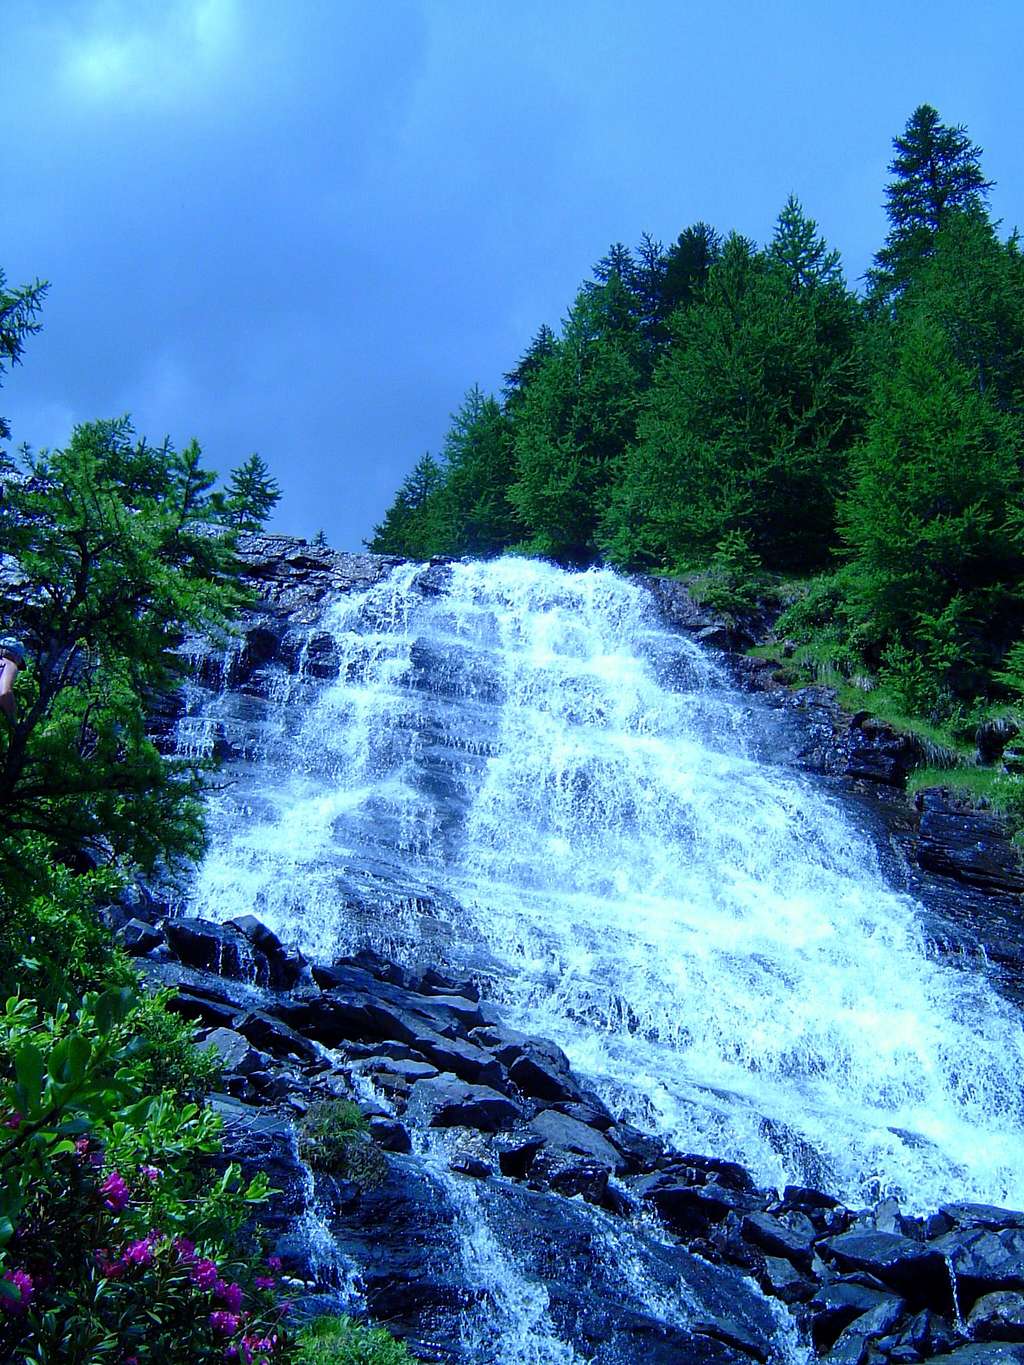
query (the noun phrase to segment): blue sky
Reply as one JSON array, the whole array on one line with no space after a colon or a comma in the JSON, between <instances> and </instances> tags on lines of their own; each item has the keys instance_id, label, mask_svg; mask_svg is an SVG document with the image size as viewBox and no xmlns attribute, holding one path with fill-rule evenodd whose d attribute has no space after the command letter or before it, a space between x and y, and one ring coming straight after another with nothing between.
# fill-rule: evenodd
<instances>
[{"instance_id":1,"label":"blue sky","mask_svg":"<svg viewBox=\"0 0 1024 1365\"><path fill-rule=\"evenodd\" d=\"M0 0L0 36L5 94L0 262L12 284L40 275L52 281L44 325L0 394L16 442L62 444L75 422L127 411L150 439L199 437L210 465L225 471L258 450L285 490L273 527L357 549L417 456L440 448L450 415L473 382L496 390L542 321L557 325L591 266L615 239L634 244L645 230L667 242L697 218L765 240L789 191L796 192L857 279L886 232L882 200L892 141L917 103L929 102L983 146L996 217L1024 225L1024 5L1021 0L834 3L793 0L607 3L597 0L69 0Z\"/></svg>"}]
</instances>

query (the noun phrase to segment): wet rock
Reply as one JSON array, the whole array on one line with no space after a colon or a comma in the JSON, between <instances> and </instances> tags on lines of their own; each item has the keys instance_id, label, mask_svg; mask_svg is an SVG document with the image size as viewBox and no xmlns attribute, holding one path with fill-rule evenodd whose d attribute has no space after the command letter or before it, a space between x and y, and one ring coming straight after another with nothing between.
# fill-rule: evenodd
<instances>
[{"instance_id":1,"label":"wet rock","mask_svg":"<svg viewBox=\"0 0 1024 1365\"><path fill-rule=\"evenodd\" d=\"M787 1207L804 1210L818 1210L826 1212L840 1207L840 1201L829 1195L820 1191L798 1186L789 1185L784 1187L782 1198L783 1205Z\"/></svg>"},{"instance_id":2,"label":"wet rock","mask_svg":"<svg viewBox=\"0 0 1024 1365\"><path fill-rule=\"evenodd\" d=\"M441 1075L419 1081L413 1086L409 1103L409 1113L423 1120L431 1127L445 1127L464 1126L484 1132L497 1132L523 1120L523 1111L515 1102L487 1086L469 1084L452 1075Z\"/></svg>"},{"instance_id":3,"label":"wet rock","mask_svg":"<svg viewBox=\"0 0 1024 1365\"><path fill-rule=\"evenodd\" d=\"M877 1309L885 1309L887 1313L895 1311L887 1330L897 1321L906 1307L903 1299L879 1289L875 1289L850 1281L838 1281L819 1288L807 1303L806 1309L815 1346L820 1351L829 1349L844 1329L857 1320Z\"/></svg>"},{"instance_id":4,"label":"wet rock","mask_svg":"<svg viewBox=\"0 0 1024 1365\"><path fill-rule=\"evenodd\" d=\"M851 720L844 776L901 788L905 787L908 775L920 758L920 746L913 737L899 732L870 716L858 715Z\"/></svg>"},{"instance_id":5,"label":"wet rock","mask_svg":"<svg viewBox=\"0 0 1024 1365\"><path fill-rule=\"evenodd\" d=\"M648 1173L657 1169L665 1159L665 1147L661 1141L644 1133L630 1124L621 1123L603 1129L607 1138L625 1160L628 1173Z\"/></svg>"},{"instance_id":6,"label":"wet rock","mask_svg":"<svg viewBox=\"0 0 1024 1365\"><path fill-rule=\"evenodd\" d=\"M905 1296L916 1306L932 1306L943 1310L950 1307L951 1295L948 1272L943 1254L932 1246L914 1241L901 1235L881 1232L854 1230L826 1240L818 1245L845 1271L865 1271L887 1286Z\"/></svg>"},{"instance_id":7,"label":"wet rock","mask_svg":"<svg viewBox=\"0 0 1024 1365\"><path fill-rule=\"evenodd\" d=\"M603 1162L550 1149L545 1147L537 1155L530 1166L528 1176L531 1185L536 1188L546 1188L567 1197L579 1195L591 1204L602 1204L607 1193L610 1171L608 1166Z\"/></svg>"},{"instance_id":8,"label":"wet rock","mask_svg":"<svg viewBox=\"0 0 1024 1365\"><path fill-rule=\"evenodd\" d=\"M1010 1291L997 1291L978 1298L967 1319L968 1328L973 1338L983 1342L1001 1340L1024 1341L1024 1293Z\"/></svg>"},{"instance_id":9,"label":"wet rock","mask_svg":"<svg viewBox=\"0 0 1024 1365\"><path fill-rule=\"evenodd\" d=\"M212 1051L217 1053L226 1072L239 1074L245 1076L263 1069L268 1058L252 1046L244 1036L229 1028L220 1027L215 1029L196 1045L200 1051Z\"/></svg>"},{"instance_id":10,"label":"wet rock","mask_svg":"<svg viewBox=\"0 0 1024 1365\"><path fill-rule=\"evenodd\" d=\"M990 765L999 761L1007 744L1020 734L1020 726L1010 715L985 720L976 730L975 739L977 750L976 758L979 764Z\"/></svg>"},{"instance_id":11,"label":"wet rock","mask_svg":"<svg viewBox=\"0 0 1024 1365\"><path fill-rule=\"evenodd\" d=\"M947 1354L930 1356L930 1365L1024 1365L1024 1344L1014 1344L1002 1342L974 1343L960 1346Z\"/></svg>"},{"instance_id":12,"label":"wet rock","mask_svg":"<svg viewBox=\"0 0 1024 1365\"><path fill-rule=\"evenodd\" d=\"M468 1175L477 1179L488 1179L492 1173L492 1167L486 1162L470 1153L457 1153L449 1163L449 1168L454 1172Z\"/></svg>"},{"instance_id":13,"label":"wet rock","mask_svg":"<svg viewBox=\"0 0 1024 1365\"><path fill-rule=\"evenodd\" d=\"M983 1228L952 1232L928 1245L946 1257L955 1276L961 1309L966 1312L976 1299L995 1290L1024 1290L1024 1228L1013 1227L995 1231Z\"/></svg>"},{"instance_id":14,"label":"wet rock","mask_svg":"<svg viewBox=\"0 0 1024 1365\"><path fill-rule=\"evenodd\" d=\"M787 1259L766 1255L763 1262L764 1268L760 1282L767 1293L787 1304L791 1304L808 1299L815 1292L815 1282L803 1274Z\"/></svg>"},{"instance_id":15,"label":"wet rock","mask_svg":"<svg viewBox=\"0 0 1024 1365\"><path fill-rule=\"evenodd\" d=\"M610 1112L601 1102L595 1102L592 1096L587 1102L556 1102L551 1108L601 1132L607 1132L614 1124L614 1119Z\"/></svg>"},{"instance_id":16,"label":"wet rock","mask_svg":"<svg viewBox=\"0 0 1024 1365\"><path fill-rule=\"evenodd\" d=\"M975 810L961 808L946 789L932 788L916 793L915 804L920 813L916 851L918 861L921 867L990 892L1019 894L1024 891L1024 873L1015 848L1009 840L1005 822L996 816Z\"/></svg>"},{"instance_id":17,"label":"wet rock","mask_svg":"<svg viewBox=\"0 0 1024 1365\"><path fill-rule=\"evenodd\" d=\"M881 1303L858 1317L841 1332L825 1358L832 1365L858 1365L864 1360L868 1347L871 1342L892 1332L903 1316L904 1302L895 1298Z\"/></svg>"},{"instance_id":18,"label":"wet rock","mask_svg":"<svg viewBox=\"0 0 1024 1365\"><path fill-rule=\"evenodd\" d=\"M961 1343L962 1339L950 1323L930 1310L922 1310L909 1319L898 1336L896 1350L892 1352L894 1360L920 1360L953 1350Z\"/></svg>"},{"instance_id":19,"label":"wet rock","mask_svg":"<svg viewBox=\"0 0 1024 1365\"><path fill-rule=\"evenodd\" d=\"M499 1164L502 1174L515 1179L523 1179L528 1174L534 1159L545 1145L545 1140L539 1136L516 1135L501 1142L498 1146Z\"/></svg>"},{"instance_id":20,"label":"wet rock","mask_svg":"<svg viewBox=\"0 0 1024 1365\"><path fill-rule=\"evenodd\" d=\"M617 1150L601 1134L566 1115L553 1110L544 1110L531 1120L530 1128L543 1138L547 1147L591 1158L608 1169L618 1174L623 1173L626 1164Z\"/></svg>"},{"instance_id":21,"label":"wet rock","mask_svg":"<svg viewBox=\"0 0 1024 1365\"><path fill-rule=\"evenodd\" d=\"M637 1188L646 1202L652 1204L670 1229L684 1237L701 1235L712 1224L721 1221L730 1213L742 1215L753 1212L757 1205L756 1198L713 1182L703 1185L691 1186L675 1183L670 1179L654 1177L641 1182Z\"/></svg>"},{"instance_id":22,"label":"wet rock","mask_svg":"<svg viewBox=\"0 0 1024 1365\"><path fill-rule=\"evenodd\" d=\"M384 1150L399 1153L410 1153L412 1149L410 1134L402 1123L389 1117L376 1115L369 1119L370 1134L374 1142Z\"/></svg>"},{"instance_id":23,"label":"wet rock","mask_svg":"<svg viewBox=\"0 0 1024 1365\"><path fill-rule=\"evenodd\" d=\"M812 1225L808 1230L794 1230L766 1213L755 1212L744 1217L742 1224L743 1238L771 1256L786 1258L804 1270L810 1270L815 1232Z\"/></svg>"},{"instance_id":24,"label":"wet rock","mask_svg":"<svg viewBox=\"0 0 1024 1365\"><path fill-rule=\"evenodd\" d=\"M252 1043L278 1057L293 1058L305 1064L322 1062L322 1055L314 1043L270 1014L262 1011L253 1011L245 1015L237 1024L237 1031Z\"/></svg>"},{"instance_id":25,"label":"wet rock","mask_svg":"<svg viewBox=\"0 0 1024 1365\"><path fill-rule=\"evenodd\" d=\"M233 1005L182 986L176 992L169 1000L167 1008L183 1018L209 1026L230 1026L239 1019L240 1013Z\"/></svg>"},{"instance_id":26,"label":"wet rock","mask_svg":"<svg viewBox=\"0 0 1024 1365\"><path fill-rule=\"evenodd\" d=\"M186 965L231 978L258 980L259 968L248 940L237 929L200 919L183 917L165 920L164 928L166 939L173 953ZM269 971L264 961L264 974L269 979Z\"/></svg>"},{"instance_id":27,"label":"wet rock","mask_svg":"<svg viewBox=\"0 0 1024 1365\"><path fill-rule=\"evenodd\" d=\"M1005 1209L1001 1207L969 1203L941 1204L939 1212L947 1222L947 1226L943 1231L949 1231L953 1227L978 1227L993 1230L1000 1230L1004 1228L1024 1228L1024 1212Z\"/></svg>"},{"instance_id":28,"label":"wet rock","mask_svg":"<svg viewBox=\"0 0 1024 1365\"><path fill-rule=\"evenodd\" d=\"M276 934L254 916L246 915L227 921L228 926L235 928L249 941L255 953L261 955L267 965L267 984L273 989L290 990L299 980L306 965L305 958L296 949L284 946Z\"/></svg>"},{"instance_id":29,"label":"wet rock","mask_svg":"<svg viewBox=\"0 0 1024 1365\"><path fill-rule=\"evenodd\" d=\"M144 956L160 945L164 939L163 933L153 926L137 918L132 918L120 929L117 936L124 950L131 956Z\"/></svg>"}]
</instances>

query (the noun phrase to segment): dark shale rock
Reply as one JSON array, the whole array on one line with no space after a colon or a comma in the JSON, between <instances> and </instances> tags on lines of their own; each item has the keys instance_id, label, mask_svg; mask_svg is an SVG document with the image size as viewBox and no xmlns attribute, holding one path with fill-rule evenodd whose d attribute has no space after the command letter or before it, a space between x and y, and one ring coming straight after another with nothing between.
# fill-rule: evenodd
<instances>
[{"instance_id":1,"label":"dark shale rock","mask_svg":"<svg viewBox=\"0 0 1024 1365\"><path fill-rule=\"evenodd\" d=\"M891 1298L878 1304L852 1321L840 1334L826 1357L830 1365L858 1365L863 1360L869 1343L892 1332L902 1318L905 1305L901 1299Z\"/></svg>"},{"instance_id":2,"label":"dark shale rock","mask_svg":"<svg viewBox=\"0 0 1024 1365\"><path fill-rule=\"evenodd\" d=\"M1006 823L997 816L960 806L945 788L931 788L916 793L915 804L920 813L916 852L920 867L990 892L1019 894L1024 891L1024 871L1014 847L1009 841Z\"/></svg>"},{"instance_id":3,"label":"dark shale rock","mask_svg":"<svg viewBox=\"0 0 1024 1365\"><path fill-rule=\"evenodd\" d=\"M131 956L144 956L160 945L164 939L163 933L153 926L137 918L132 918L118 932L118 937L124 950Z\"/></svg>"},{"instance_id":4,"label":"dark shale rock","mask_svg":"<svg viewBox=\"0 0 1024 1365\"><path fill-rule=\"evenodd\" d=\"M305 958L295 948L286 948L277 935L254 916L246 915L227 921L227 925L240 931L256 951L266 960L268 976L267 984L273 989L289 990L297 984L306 965Z\"/></svg>"},{"instance_id":5,"label":"dark shale rock","mask_svg":"<svg viewBox=\"0 0 1024 1365\"><path fill-rule=\"evenodd\" d=\"M949 1231L954 1227L971 1227L998 1230L1005 1228L1024 1228L1024 1212L1015 1211L993 1206L965 1203L941 1205L939 1212L947 1221L947 1225L942 1231Z\"/></svg>"},{"instance_id":6,"label":"dark shale rock","mask_svg":"<svg viewBox=\"0 0 1024 1365\"><path fill-rule=\"evenodd\" d=\"M515 1179L522 1179L527 1176L535 1158L545 1145L545 1140L539 1136L519 1134L498 1143L498 1154L500 1170L505 1175Z\"/></svg>"},{"instance_id":7,"label":"dark shale rock","mask_svg":"<svg viewBox=\"0 0 1024 1365\"><path fill-rule=\"evenodd\" d=\"M292 1058L305 1063L321 1063L322 1055L315 1044L270 1014L262 1011L254 1011L245 1015L237 1024L237 1031L252 1043L278 1057Z\"/></svg>"},{"instance_id":8,"label":"dark shale rock","mask_svg":"<svg viewBox=\"0 0 1024 1365\"><path fill-rule=\"evenodd\" d=\"M809 1231L797 1231L788 1227L779 1220L765 1213L755 1212L744 1217L742 1225L743 1238L769 1255L786 1258L802 1269L809 1270L811 1265L815 1232L812 1226Z\"/></svg>"},{"instance_id":9,"label":"dark shale rock","mask_svg":"<svg viewBox=\"0 0 1024 1365\"><path fill-rule=\"evenodd\" d=\"M384 1150L399 1153L409 1153L412 1149L411 1139L408 1131L402 1123L386 1116L374 1116L369 1119L370 1135L375 1143Z\"/></svg>"},{"instance_id":10,"label":"dark shale rock","mask_svg":"<svg viewBox=\"0 0 1024 1365\"><path fill-rule=\"evenodd\" d=\"M759 1281L766 1292L785 1303L790 1304L805 1300L811 1296L815 1289L815 1282L803 1274L787 1259L766 1255L764 1259L764 1269Z\"/></svg>"},{"instance_id":11,"label":"dark shale rock","mask_svg":"<svg viewBox=\"0 0 1024 1365\"><path fill-rule=\"evenodd\" d=\"M976 1343L959 1346L948 1354L929 1356L930 1365L1024 1365L1024 1344L1014 1344L1002 1342Z\"/></svg>"},{"instance_id":12,"label":"dark shale rock","mask_svg":"<svg viewBox=\"0 0 1024 1365\"><path fill-rule=\"evenodd\" d=\"M577 1156L545 1147L537 1155L530 1166L528 1176L531 1186L549 1189L556 1193L569 1197L579 1195L590 1204L602 1204L607 1194L610 1169L605 1163L589 1158Z\"/></svg>"},{"instance_id":13,"label":"dark shale rock","mask_svg":"<svg viewBox=\"0 0 1024 1365\"><path fill-rule=\"evenodd\" d=\"M969 1331L975 1340L984 1342L1000 1340L1015 1341L1024 1341L1024 1293L1010 1291L998 1291L984 1295L978 1299L971 1310L967 1320Z\"/></svg>"},{"instance_id":14,"label":"dark shale rock","mask_svg":"<svg viewBox=\"0 0 1024 1365\"><path fill-rule=\"evenodd\" d=\"M182 917L165 920L164 928L167 941L173 953L185 964L220 976L258 981L259 963L246 937L235 928L199 919ZM264 975L269 979L269 969L262 958Z\"/></svg>"},{"instance_id":15,"label":"dark shale rock","mask_svg":"<svg viewBox=\"0 0 1024 1365\"><path fill-rule=\"evenodd\" d=\"M182 986L168 1002L168 1009L186 1019L214 1027L232 1025L240 1018L240 1012L229 1003L214 999L206 995Z\"/></svg>"},{"instance_id":16,"label":"dark shale rock","mask_svg":"<svg viewBox=\"0 0 1024 1365\"><path fill-rule=\"evenodd\" d=\"M812 1338L818 1351L828 1350L843 1330L856 1320L880 1307L896 1308L892 1323L898 1320L905 1307L904 1300L885 1291L868 1287L849 1281L839 1281L820 1287L807 1302L806 1313L811 1325Z\"/></svg>"},{"instance_id":17,"label":"dark shale rock","mask_svg":"<svg viewBox=\"0 0 1024 1365\"><path fill-rule=\"evenodd\" d=\"M538 1114L530 1121L530 1127L544 1140L547 1147L590 1158L616 1173L623 1173L626 1164L617 1150L598 1132L561 1113L548 1109Z\"/></svg>"},{"instance_id":18,"label":"dark shale rock","mask_svg":"<svg viewBox=\"0 0 1024 1365\"><path fill-rule=\"evenodd\" d=\"M950 1307L951 1293L948 1273L943 1253L932 1245L922 1244L897 1234L855 1230L825 1240L819 1244L819 1251L825 1251L843 1271L865 1271L907 1298L915 1306L931 1306L946 1310Z\"/></svg>"},{"instance_id":19,"label":"dark shale rock","mask_svg":"<svg viewBox=\"0 0 1024 1365\"><path fill-rule=\"evenodd\" d=\"M981 1228L951 1232L929 1244L937 1253L948 1257L955 1277L962 1311L968 1311L976 1299L995 1290L1024 1290L1024 1228L1016 1226L997 1231Z\"/></svg>"},{"instance_id":20,"label":"dark shale rock","mask_svg":"<svg viewBox=\"0 0 1024 1365\"><path fill-rule=\"evenodd\" d=\"M425 1121L432 1127L446 1127L463 1126L486 1132L498 1132L522 1120L523 1112L515 1102L486 1086L469 1084L452 1075L444 1074L419 1081L412 1087L408 1112Z\"/></svg>"},{"instance_id":21,"label":"dark shale rock","mask_svg":"<svg viewBox=\"0 0 1024 1365\"><path fill-rule=\"evenodd\" d=\"M252 1046L246 1038L231 1028L216 1028L196 1045L202 1051L212 1051L218 1054L226 1072L245 1076L263 1069L268 1058Z\"/></svg>"}]
</instances>

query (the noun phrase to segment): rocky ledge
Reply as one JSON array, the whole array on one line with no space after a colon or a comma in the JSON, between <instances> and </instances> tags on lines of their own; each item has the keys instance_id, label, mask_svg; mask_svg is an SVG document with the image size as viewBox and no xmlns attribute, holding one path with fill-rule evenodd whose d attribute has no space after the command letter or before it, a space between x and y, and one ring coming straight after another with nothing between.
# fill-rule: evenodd
<instances>
[{"instance_id":1,"label":"rocky ledge","mask_svg":"<svg viewBox=\"0 0 1024 1365\"><path fill-rule=\"evenodd\" d=\"M707 1155L680 1152L622 1122L575 1076L564 1053L550 1041L510 1030L480 992L480 982L428 970L417 975L369 951L330 963L308 962L251 915L222 925L195 919L128 918L124 912L118 933L152 985L173 989L172 1009L199 1025L201 1047L216 1050L223 1064L224 1092L214 1100L226 1122L226 1156L267 1172L278 1191L268 1221L290 1270L313 1294L330 1295L339 1278L339 1258L353 1258L368 1314L389 1323L423 1360L456 1361L454 1319L480 1291L443 1246L445 1193L436 1162L445 1163L445 1181L483 1186L525 1220L523 1244L546 1228L544 1276L561 1256L562 1281L553 1299L560 1327L586 1340L594 1361L765 1361L778 1357L779 1327L744 1287L745 1276L786 1307L812 1350L836 1363L1024 1361L1024 1212L952 1203L926 1218L905 1216L891 1199L871 1209L847 1209L825 1192L802 1188L763 1189L742 1166ZM675 1330L615 1305L615 1264L600 1269L582 1207L591 1205L624 1228L660 1225L645 1272L683 1280L714 1313ZM298 1158L294 1125L316 1099L327 1096L358 1101L386 1165L386 1178L365 1189L350 1180L314 1179Z\"/></svg>"}]
</instances>

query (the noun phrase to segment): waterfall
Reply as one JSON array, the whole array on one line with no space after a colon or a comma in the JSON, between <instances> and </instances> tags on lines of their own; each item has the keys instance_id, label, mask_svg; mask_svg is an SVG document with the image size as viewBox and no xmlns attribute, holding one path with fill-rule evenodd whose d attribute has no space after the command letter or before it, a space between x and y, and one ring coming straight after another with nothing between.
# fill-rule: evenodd
<instances>
[{"instance_id":1,"label":"waterfall","mask_svg":"<svg viewBox=\"0 0 1024 1365\"><path fill-rule=\"evenodd\" d=\"M743 1161L762 1184L812 1183L858 1205L892 1194L913 1210L954 1198L1024 1206L1024 1047L1017 1017L978 975L930 959L914 902L885 885L872 848L833 798L773 755L769 715L692 642L662 627L645 590L605 570L571 574L537 562L509 559L431 568L403 565L373 589L334 601L314 631L329 638L336 678L306 666L280 675L268 697L223 693L183 718L179 743L198 750L220 736L235 756L211 805L211 848L191 891L191 912L221 919L250 911L315 955L371 944L411 963L430 959L477 971L513 1025L554 1039L617 1114L685 1149Z\"/></svg>"}]
</instances>

